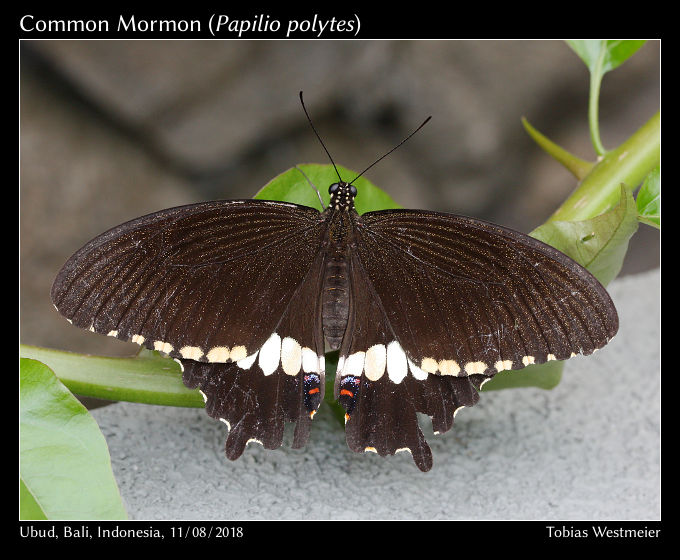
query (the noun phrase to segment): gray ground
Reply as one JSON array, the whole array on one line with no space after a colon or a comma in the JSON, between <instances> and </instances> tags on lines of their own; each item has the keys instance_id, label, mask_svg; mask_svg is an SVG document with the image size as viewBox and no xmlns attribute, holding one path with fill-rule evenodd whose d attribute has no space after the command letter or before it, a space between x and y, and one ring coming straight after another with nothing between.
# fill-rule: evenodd
<instances>
[{"instance_id":1,"label":"gray ground","mask_svg":"<svg viewBox=\"0 0 680 560\"><path fill-rule=\"evenodd\" d=\"M406 453L385 459L373 454L360 455L348 451L342 429L323 406L315 420L310 441L305 449L268 451L251 444L238 462L228 462L223 453L225 426L198 410L119 403L93 412L109 443L114 472L131 519L143 519L598 519L648 520L660 518L660 277L657 270L618 279L609 288L620 314L620 332L609 345L592 356L573 358L567 365L562 383L555 390L523 389L484 393L479 404L458 414L453 430L442 436L428 436L435 460L432 471L423 475Z\"/></svg>"}]
</instances>

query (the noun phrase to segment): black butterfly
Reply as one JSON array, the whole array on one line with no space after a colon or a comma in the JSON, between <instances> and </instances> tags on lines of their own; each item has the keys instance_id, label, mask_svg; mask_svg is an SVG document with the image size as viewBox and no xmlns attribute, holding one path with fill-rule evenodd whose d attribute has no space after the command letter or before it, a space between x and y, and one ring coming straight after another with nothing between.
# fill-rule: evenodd
<instances>
[{"instance_id":1,"label":"black butterfly","mask_svg":"<svg viewBox=\"0 0 680 560\"><path fill-rule=\"evenodd\" d=\"M617 312L606 290L588 271L556 249L516 231L468 217L418 210L385 210L358 215L354 207L357 187L341 180L329 186L330 204L324 211L290 203L255 200L216 201L171 208L127 222L93 239L69 259L55 279L51 294L56 308L76 326L139 344L177 359L182 364L184 384L203 391L207 413L229 425L225 454L232 460L239 457L248 443L255 440L269 450L281 446L285 421L296 423L293 448L303 447L308 439L312 419L324 397L325 350L340 350L334 393L346 411L346 440L351 450L386 455L408 450L422 472L432 468L432 454L417 421L417 412L429 414L436 434L450 430L457 410L477 403L479 387L498 372L594 352L618 332Z\"/></svg>"}]
</instances>

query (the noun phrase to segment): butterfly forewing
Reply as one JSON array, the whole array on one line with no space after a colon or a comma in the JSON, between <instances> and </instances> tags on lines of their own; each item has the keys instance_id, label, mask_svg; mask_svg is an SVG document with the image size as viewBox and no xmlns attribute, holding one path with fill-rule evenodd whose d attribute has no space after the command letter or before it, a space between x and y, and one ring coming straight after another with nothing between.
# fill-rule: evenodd
<instances>
[{"instance_id":1,"label":"butterfly forewing","mask_svg":"<svg viewBox=\"0 0 680 560\"><path fill-rule=\"evenodd\" d=\"M618 319L609 295L591 274L560 252L528 236L491 224L459 216L429 212L396 210L363 214L357 224L357 253L394 334L411 360L427 372L457 376L477 374L493 375L497 372L552 360L562 360L579 353L588 354L605 345L618 329Z\"/></svg>"},{"instance_id":2,"label":"butterfly forewing","mask_svg":"<svg viewBox=\"0 0 680 560\"><path fill-rule=\"evenodd\" d=\"M135 342L178 358L220 363L240 360L256 351L274 331L293 295L309 272L318 253L323 225L317 210L291 204L248 200L211 202L165 210L124 224L94 239L69 259L57 277L52 289L52 299L57 309L77 326Z\"/></svg>"}]
</instances>

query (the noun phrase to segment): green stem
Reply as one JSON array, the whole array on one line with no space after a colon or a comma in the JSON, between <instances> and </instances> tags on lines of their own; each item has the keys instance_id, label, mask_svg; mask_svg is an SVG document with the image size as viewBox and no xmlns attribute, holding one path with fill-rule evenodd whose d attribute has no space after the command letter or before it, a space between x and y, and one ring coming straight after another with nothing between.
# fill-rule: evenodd
<instances>
[{"instance_id":1,"label":"green stem","mask_svg":"<svg viewBox=\"0 0 680 560\"><path fill-rule=\"evenodd\" d=\"M569 152L553 142L537 130L522 116L521 122L528 133L540 147L560 163L575 176L579 180L583 179L590 171L594 165L594 163L581 159Z\"/></svg>"},{"instance_id":2,"label":"green stem","mask_svg":"<svg viewBox=\"0 0 680 560\"><path fill-rule=\"evenodd\" d=\"M616 206L620 197L620 184L624 183L633 189L642 182L646 175L660 163L660 114L658 111L653 117L616 149L609 151L592 169L577 188L547 221L578 221L588 219L601 214Z\"/></svg>"},{"instance_id":3,"label":"green stem","mask_svg":"<svg viewBox=\"0 0 680 560\"><path fill-rule=\"evenodd\" d=\"M145 351L136 357L120 358L86 355L20 344L20 356L35 359L49 366L69 390L75 394L109 400L184 407L204 407L204 402L198 390L187 389L182 383L180 367L177 363L154 353Z\"/></svg>"},{"instance_id":4,"label":"green stem","mask_svg":"<svg viewBox=\"0 0 680 560\"><path fill-rule=\"evenodd\" d=\"M602 156L606 154L606 150L602 144L599 132L599 115L598 117L600 88L603 75L602 70L604 59L607 52L605 48L601 48L595 67L592 69L591 74L589 100L589 114L588 116L591 140L598 156Z\"/></svg>"}]
</instances>

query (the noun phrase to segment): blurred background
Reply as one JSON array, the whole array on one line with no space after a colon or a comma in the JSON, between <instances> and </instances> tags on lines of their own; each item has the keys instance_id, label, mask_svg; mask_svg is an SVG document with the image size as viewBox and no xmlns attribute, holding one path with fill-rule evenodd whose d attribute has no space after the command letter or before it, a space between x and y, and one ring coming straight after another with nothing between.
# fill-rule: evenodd
<instances>
[{"instance_id":1,"label":"blurred background","mask_svg":"<svg viewBox=\"0 0 680 560\"><path fill-rule=\"evenodd\" d=\"M251 197L274 176L299 163L328 163L324 152L312 132L299 103L298 92L303 89L308 109L335 161L359 172L395 145L431 114L431 122L397 151L371 169L366 176L403 206L471 215L527 232L541 224L577 185L573 177L532 142L520 123L522 115L552 140L584 159L594 160L587 124L589 73L582 62L563 41L102 41L24 41L20 45L20 342L81 352L131 356L139 347L72 327L54 310L49 296L52 279L69 256L94 236L125 221L163 208L206 200ZM604 77L600 105L601 134L605 147L612 149L645 123L660 106L660 42L650 40L625 64ZM642 223L631 244L622 274L631 274L659 267L659 233Z\"/></svg>"}]
</instances>

